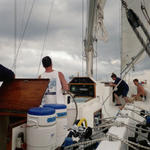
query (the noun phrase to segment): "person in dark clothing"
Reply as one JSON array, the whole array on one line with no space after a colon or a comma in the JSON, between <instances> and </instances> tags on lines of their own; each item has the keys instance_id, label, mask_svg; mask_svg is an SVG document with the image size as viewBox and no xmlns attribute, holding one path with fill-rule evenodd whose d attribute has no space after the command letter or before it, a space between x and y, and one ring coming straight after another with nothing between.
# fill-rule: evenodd
<instances>
[{"instance_id":1,"label":"person in dark clothing","mask_svg":"<svg viewBox=\"0 0 150 150\"><path fill-rule=\"evenodd\" d=\"M116 76L116 74L112 73L111 77L114 81L115 82L108 84L112 87L116 87L117 86L117 89L117 90L113 92L113 94L116 100L116 106L121 106L121 103L119 99L119 96L122 96L124 98L125 102L128 102L127 93L128 95L129 88L128 84L123 80ZM117 85L118 83L119 83L118 87Z\"/></svg>"},{"instance_id":2,"label":"person in dark clothing","mask_svg":"<svg viewBox=\"0 0 150 150\"><path fill-rule=\"evenodd\" d=\"M0 81L7 82L11 81L12 80L16 77L15 76L14 72L0 64Z\"/></svg>"}]
</instances>

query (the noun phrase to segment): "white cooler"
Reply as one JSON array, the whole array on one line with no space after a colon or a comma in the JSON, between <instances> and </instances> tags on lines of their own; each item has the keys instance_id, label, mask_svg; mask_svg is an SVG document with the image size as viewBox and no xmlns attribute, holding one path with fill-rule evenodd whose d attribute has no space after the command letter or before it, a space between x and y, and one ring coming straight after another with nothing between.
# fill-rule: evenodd
<instances>
[{"instance_id":1,"label":"white cooler","mask_svg":"<svg viewBox=\"0 0 150 150\"><path fill-rule=\"evenodd\" d=\"M28 111L27 118L27 150L54 150L56 147L56 118L55 109L51 108L52 109L38 107L37 108L33 108Z\"/></svg>"},{"instance_id":2,"label":"white cooler","mask_svg":"<svg viewBox=\"0 0 150 150\"><path fill-rule=\"evenodd\" d=\"M46 104L42 107L50 108L54 108L56 112L56 143L57 143L56 145L57 147L62 145L67 134L67 109L66 105L62 104Z\"/></svg>"}]
</instances>

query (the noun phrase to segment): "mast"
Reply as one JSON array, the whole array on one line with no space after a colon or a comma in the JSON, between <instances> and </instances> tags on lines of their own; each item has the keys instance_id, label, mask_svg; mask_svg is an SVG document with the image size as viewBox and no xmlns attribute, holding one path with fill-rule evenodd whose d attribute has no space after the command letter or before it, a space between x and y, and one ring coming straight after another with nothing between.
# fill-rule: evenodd
<instances>
[{"instance_id":1,"label":"mast","mask_svg":"<svg viewBox=\"0 0 150 150\"><path fill-rule=\"evenodd\" d=\"M88 3L89 8L88 9L88 15L87 22L88 26L86 30L86 35L84 43L85 49L86 65L86 72L87 76L92 77L93 75L93 62L94 52L93 43L94 41L93 34L94 20L96 12L96 8L97 0L89 0Z\"/></svg>"},{"instance_id":2,"label":"mast","mask_svg":"<svg viewBox=\"0 0 150 150\"><path fill-rule=\"evenodd\" d=\"M92 77L93 75L93 64L94 52L94 48L93 43L99 39L100 40L106 41L107 39L107 35L103 22L104 17L103 12L103 10L106 0L88 0L88 10L87 23L86 34L84 42L84 46L86 61L86 73L88 77Z\"/></svg>"}]
</instances>

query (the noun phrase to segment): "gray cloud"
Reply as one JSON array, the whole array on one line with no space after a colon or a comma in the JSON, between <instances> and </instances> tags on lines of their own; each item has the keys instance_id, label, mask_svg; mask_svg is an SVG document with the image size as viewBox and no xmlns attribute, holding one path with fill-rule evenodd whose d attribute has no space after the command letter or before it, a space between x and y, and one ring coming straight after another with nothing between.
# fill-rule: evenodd
<instances>
[{"instance_id":1,"label":"gray cloud","mask_svg":"<svg viewBox=\"0 0 150 150\"><path fill-rule=\"evenodd\" d=\"M83 61L84 66L84 70L82 71L82 9L81 0L55 0L51 17L48 35L45 47L44 55L50 55L53 60L54 68L63 72L67 78L72 75L77 74L77 72L84 73L85 76L85 61ZM36 0L32 15L19 53L17 61L17 77L37 77L37 73L43 42L47 21L49 9L52 5L52 1L46 0L42 1L40 0ZM105 25L109 36L109 40L105 43L101 41L97 43L97 64L94 58L94 76L96 79L96 71L97 73L97 79L109 79L111 72L116 72L118 75L120 71L120 32L120 20L118 19L120 15L119 4L119 0L109 0L109 2L107 1L105 8ZM14 58L14 11L13 7L14 7L13 1L7 0L1 0L0 5L0 16L1 20L0 31L0 63L4 64L7 67L11 68ZM19 45L20 35L24 25L22 27L22 20L24 5L25 0L17 1L17 40L17 46ZM27 1L26 9L24 17L24 23L26 21L32 1L28 0ZM137 71L144 67L144 69L149 69L149 63L150 62L146 61L138 66ZM40 72L41 73L45 70L41 67Z\"/></svg>"}]
</instances>

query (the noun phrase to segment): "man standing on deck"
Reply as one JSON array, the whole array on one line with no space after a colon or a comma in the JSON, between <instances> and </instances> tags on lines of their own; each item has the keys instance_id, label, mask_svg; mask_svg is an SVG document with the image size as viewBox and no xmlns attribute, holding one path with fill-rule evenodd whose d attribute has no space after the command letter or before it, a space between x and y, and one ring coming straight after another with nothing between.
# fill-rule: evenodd
<instances>
[{"instance_id":1,"label":"man standing on deck","mask_svg":"<svg viewBox=\"0 0 150 150\"><path fill-rule=\"evenodd\" d=\"M139 83L138 79L134 79L133 82L135 85L136 87L137 85L137 94L136 95L132 95L134 101L135 100L142 101L143 98L147 99L146 98L146 91L145 91L143 86Z\"/></svg>"},{"instance_id":2,"label":"man standing on deck","mask_svg":"<svg viewBox=\"0 0 150 150\"><path fill-rule=\"evenodd\" d=\"M63 73L53 70L51 57L47 56L42 59L42 62L44 69L45 67L45 72L38 77L41 78L46 78L50 79L50 81L47 89L45 93L45 96L44 96L42 104L53 104L51 103L58 104L65 104L65 98L63 94L63 90L68 91L68 85L63 74Z\"/></svg>"},{"instance_id":3,"label":"man standing on deck","mask_svg":"<svg viewBox=\"0 0 150 150\"><path fill-rule=\"evenodd\" d=\"M129 89L129 87L125 81L116 76L116 74L112 73L111 78L115 81L113 83L109 83L109 86L114 87L118 86L117 87L117 91L114 91L113 93L115 97L116 101L116 105L114 106L121 106L121 103L119 99L119 96L122 96L124 98L125 102L129 102L127 96Z\"/></svg>"}]
</instances>

